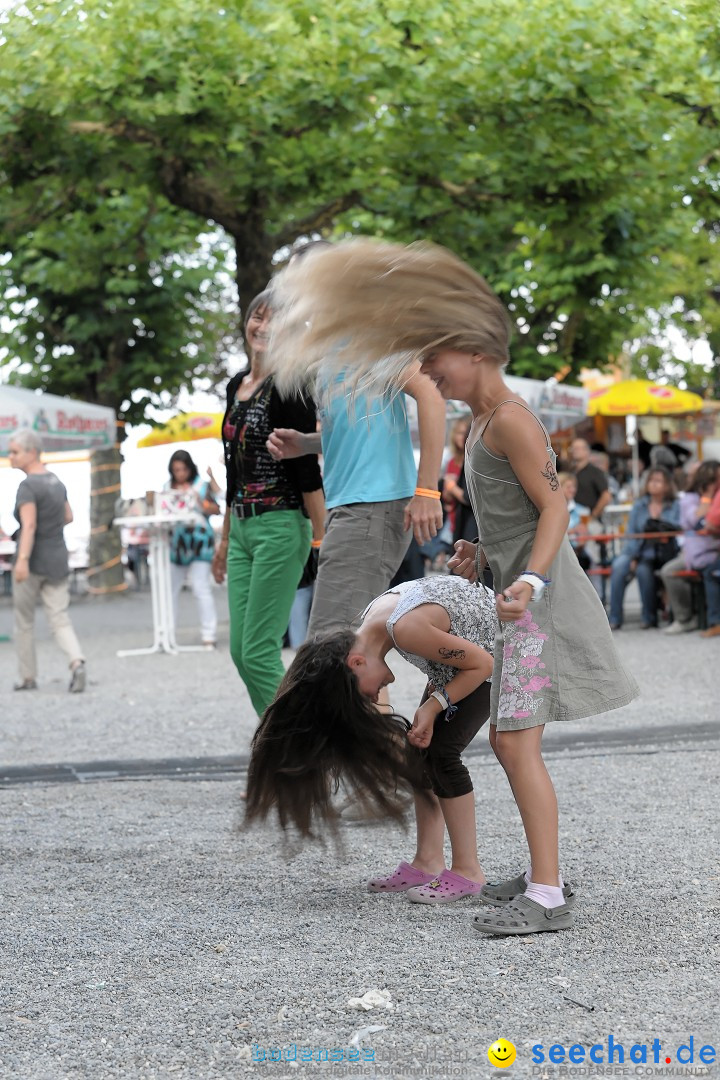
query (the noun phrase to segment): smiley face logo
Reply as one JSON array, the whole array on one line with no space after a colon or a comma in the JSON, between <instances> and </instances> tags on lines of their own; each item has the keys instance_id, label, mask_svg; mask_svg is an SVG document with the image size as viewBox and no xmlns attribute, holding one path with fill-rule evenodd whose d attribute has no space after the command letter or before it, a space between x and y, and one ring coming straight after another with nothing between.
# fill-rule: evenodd
<instances>
[{"instance_id":1,"label":"smiley face logo","mask_svg":"<svg viewBox=\"0 0 720 1080\"><path fill-rule=\"evenodd\" d=\"M505 1068L513 1064L516 1058L516 1050L514 1045L506 1039L500 1038L493 1043L488 1049L488 1058L491 1064L499 1068Z\"/></svg>"}]
</instances>

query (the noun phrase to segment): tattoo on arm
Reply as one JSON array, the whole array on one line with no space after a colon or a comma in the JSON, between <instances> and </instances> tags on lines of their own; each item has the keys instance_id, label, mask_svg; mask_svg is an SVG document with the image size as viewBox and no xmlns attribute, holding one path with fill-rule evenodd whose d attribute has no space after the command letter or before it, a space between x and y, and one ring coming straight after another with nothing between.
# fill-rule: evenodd
<instances>
[{"instance_id":1,"label":"tattoo on arm","mask_svg":"<svg viewBox=\"0 0 720 1080\"><path fill-rule=\"evenodd\" d=\"M550 489L553 491L557 491L559 487L559 482L554 467L549 461L544 470L541 470L541 474L547 479L550 485Z\"/></svg>"},{"instance_id":2,"label":"tattoo on arm","mask_svg":"<svg viewBox=\"0 0 720 1080\"><path fill-rule=\"evenodd\" d=\"M464 660L466 655L465 650L461 649L454 650L443 648L439 648L439 656L444 659L453 659Z\"/></svg>"}]
</instances>

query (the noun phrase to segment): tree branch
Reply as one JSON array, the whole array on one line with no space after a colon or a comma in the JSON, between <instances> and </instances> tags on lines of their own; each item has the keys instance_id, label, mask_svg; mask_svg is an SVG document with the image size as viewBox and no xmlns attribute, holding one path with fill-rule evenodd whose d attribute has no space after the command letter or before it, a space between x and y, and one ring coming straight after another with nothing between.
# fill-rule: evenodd
<instances>
[{"instance_id":1,"label":"tree branch","mask_svg":"<svg viewBox=\"0 0 720 1080\"><path fill-rule=\"evenodd\" d=\"M162 146L162 140L155 133L124 120L120 120L110 125L101 122L85 121L73 121L68 126L68 130L73 134L97 134L123 138L133 142L146 143L158 147Z\"/></svg>"},{"instance_id":2,"label":"tree branch","mask_svg":"<svg viewBox=\"0 0 720 1080\"><path fill-rule=\"evenodd\" d=\"M109 125L101 122L77 121L70 123L69 130L75 134L108 136L150 146L160 152L156 164L157 174L164 193L171 203L221 225L234 237L242 230L244 219L237 206L228 196L226 190L218 190L218 185L209 178L192 173L183 159L170 154L161 137L155 133L123 119Z\"/></svg>"},{"instance_id":3,"label":"tree branch","mask_svg":"<svg viewBox=\"0 0 720 1080\"><path fill-rule=\"evenodd\" d=\"M477 181L474 179L460 185L448 180L428 175L422 175L417 178L419 183L429 187L441 190L460 202L463 196L470 196L470 202L491 202L504 200L505 196L499 193L482 192L476 189ZM462 205L467 206L469 201L465 200Z\"/></svg>"},{"instance_id":4,"label":"tree branch","mask_svg":"<svg viewBox=\"0 0 720 1080\"><path fill-rule=\"evenodd\" d=\"M718 127L720 123L712 105L702 105L691 102L684 94L676 93L672 93L659 96L674 103L683 106L687 112L696 115L698 125L714 128Z\"/></svg>"},{"instance_id":5,"label":"tree branch","mask_svg":"<svg viewBox=\"0 0 720 1080\"><path fill-rule=\"evenodd\" d=\"M290 244L298 237L313 231L317 231L331 224L336 216L352 207L360 204L360 194L354 190L316 209L305 217L293 221L273 235L273 240L278 247Z\"/></svg>"}]
</instances>

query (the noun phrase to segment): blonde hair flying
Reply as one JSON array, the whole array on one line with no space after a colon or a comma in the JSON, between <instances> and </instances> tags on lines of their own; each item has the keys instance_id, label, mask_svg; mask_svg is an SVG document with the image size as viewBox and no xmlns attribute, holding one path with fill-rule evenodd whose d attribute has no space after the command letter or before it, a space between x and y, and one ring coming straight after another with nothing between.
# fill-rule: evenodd
<instances>
[{"instance_id":1,"label":"blonde hair flying","mask_svg":"<svg viewBox=\"0 0 720 1080\"><path fill-rule=\"evenodd\" d=\"M303 259L292 262L271 284L273 316L268 358L281 393L306 388L322 369L323 380L342 373L354 390L381 392L398 383L403 372L431 353L445 348L490 357L502 364L508 360L510 322L506 309L484 279L447 249L424 242L406 246L361 238L311 250Z\"/></svg>"}]
</instances>

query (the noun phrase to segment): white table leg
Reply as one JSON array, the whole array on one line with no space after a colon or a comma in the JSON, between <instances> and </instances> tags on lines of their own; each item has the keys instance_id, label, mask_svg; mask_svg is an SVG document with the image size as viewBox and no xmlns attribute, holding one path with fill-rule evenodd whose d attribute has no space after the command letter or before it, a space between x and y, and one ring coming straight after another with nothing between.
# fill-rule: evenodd
<instances>
[{"instance_id":1,"label":"white table leg","mask_svg":"<svg viewBox=\"0 0 720 1080\"><path fill-rule=\"evenodd\" d=\"M159 629L161 647L165 651L173 654L177 652L174 629L174 611L170 573L169 544L170 537L167 529L159 529L158 568Z\"/></svg>"},{"instance_id":2,"label":"white table leg","mask_svg":"<svg viewBox=\"0 0 720 1080\"><path fill-rule=\"evenodd\" d=\"M204 651L202 645L183 646L177 643L175 628L175 618L170 565L170 532L164 531L164 540L160 554L161 566L159 577L159 594L162 598L162 610L161 625L165 651L174 654L181 652Z\"/></svg>"},{"instance_id":3,"label":"white table leg","mask_svg":"<svg viewBox=\"0 0 720 1080\"><path fill-rule=\"evenodd\" d=\"M150 556L149 579L152 605L153 627L153 643L149 647L127 650L119 650L116 654L120 657L148 655L160 652L176 655L180 652L204 651L204 646L181 646L176 643L174 612L170 570L170 525L160 525L150 530Z\"/></svg>"},{"instance_id":4,"label":"white table leg","mask_svg":"<svg viewBox=\"0 0 720 1080\"><path fill-rule=\"evenodd\" d=\"M150 558L149 575L153 622L153 643L150 647L128 650L119 650L117 655L121 657L152 654L157 652L178 653L174 638L173 611L169 563L169 535L166 527L161 526L150 530Z\"/></svg>"}]
</instances>

